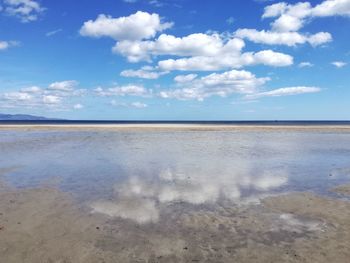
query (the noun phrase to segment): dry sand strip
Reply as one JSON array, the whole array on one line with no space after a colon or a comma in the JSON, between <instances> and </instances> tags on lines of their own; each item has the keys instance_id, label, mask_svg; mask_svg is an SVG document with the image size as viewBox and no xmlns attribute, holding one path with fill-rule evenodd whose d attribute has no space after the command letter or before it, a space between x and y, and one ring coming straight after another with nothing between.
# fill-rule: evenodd
<instances>
[{"instance_id":1,"label":"dry sand strip","mask_svg":"<svg viewBox=\"0 0 350 263\"><path fill-rule=\"evenodd\" d=\"M283 131L287 130L292 131L318 131L346 132L350 132L350 125L229 125L225 124L221 125L201 124L31 124L27 125L15 124L0 124L0 130L21 130L28 131L45 130L52 131L50 130L77 131L257 131Z\"/></svg>"}]
</instances>

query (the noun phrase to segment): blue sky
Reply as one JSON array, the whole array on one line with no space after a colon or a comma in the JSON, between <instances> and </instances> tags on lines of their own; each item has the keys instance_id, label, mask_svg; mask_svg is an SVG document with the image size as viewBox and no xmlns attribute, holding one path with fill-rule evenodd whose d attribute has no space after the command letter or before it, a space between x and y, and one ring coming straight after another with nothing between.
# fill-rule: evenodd
<instances>
[{"instance_id":1,"label":"blue sky","mask_svg":"<svg viewBox=\"0 0 350 263\"><path fill-rule=\"evenodd\" d=\"M193 1L187 0L98 0L80 1L62 0L58 1L40 0L0 0L0 113L22 113L72 119L166 120L290 120L316 119L341 120L350 119L350 0L298 1L250 0Z\"/></svg>"}]
</instances>

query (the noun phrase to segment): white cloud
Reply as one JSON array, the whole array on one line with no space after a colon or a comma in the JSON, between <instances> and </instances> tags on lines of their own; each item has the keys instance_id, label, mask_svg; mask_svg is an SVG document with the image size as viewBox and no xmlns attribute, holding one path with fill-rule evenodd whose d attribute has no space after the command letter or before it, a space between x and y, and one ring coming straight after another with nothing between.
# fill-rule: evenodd
<instances>
[{"instance_id":1,"label":"white cloud","mask_svg":"<svg viewBox=\"0 0 350 263\"><path fill-rule=\"evenodd\" d=\"M8 15L18 17L21 21L21 22L25 23L37 20L40 14L44 12L45 8L42 7L38 1L30 0L4 0L4 10Z\"/></svg>"},{"instance_id":2,"label":"white cloud","mask_svg":"<svg viewBox=\"0 0 350 263\"><path fill-rule=\"evenodd\" d=\"M157 7L161 7L165 5L164 0L160 1L161 0L149 0L148 2L149 4L154 6Z\"/></svg>"},{"instance_id":3,"label":"white cloud","mask_svg":"<svg viewBox=\"0 0 350 263\"><path fill-rule=\"evenodd\" d=\"M297 31L304 26L307 18L323 17L332 16L350 16L350 0L327 0L313 7L311 5L309 2L305 2L293 4L288 4L284 2L274 4L266 7L264 13L262 17L267 18L277 17L276 21L273 21L271 26L274 31L284 32L293 31Z\"/></svg>"},{"instance_id":4,"label":"white cloud","mask_svg":"<svg viewBox=\"0 0 350 263\"><path fill-rule=\"evenodd\" d=\"M32 95L29 94L25 92L8 92L3 94L3 99L13 101L29 101L33 98Z\"/></svg>"},{"instance_id":5,"label":"white cloud","mask_svg":"<svg viewBox=\"0 0 350 263\"><path fill-rule=\"evenodd\" d=\"M256 43L260 43L272 45L282 45L293 46L300 44L308 43L315 47L332 41L332 37L330 33L326 32L319 32L315 34L307 34L298 32L304 25L312 19L317 17L336 16L350 16L350 0L327 0L313 7L309 2L301 2L294 4L290 4L283 2L273 4L266 7L262 16L262 18L276 18L271 24L271 30L266 31L264 30L258 31L254 29L240 29L236 31L236 36L247 39Z\"/></svg>"},{"instance_id":6,"label":"white cloud","mask_svg":"<svg viewBox=\"0 0 350 263\"><path fill-rule=\"evenodd\" d=\"M74 89L78 84L78 82L74 80L69 80L67 81L55 82L49 85L49 89L61 91L70 91Z\"/></svg>"},{"instance_id":7,"label":"white cloud","mask_svg":"<svg viewBox=\"0 0 350 263\"><path fill-rule=\"evenodd\" d=\"M28 94L32 93L36 94L37 93L41 93L42 91L42 89L40 87L36 86L33 86L29 87L23 88L22 87L21 92L30 93Z\"/></svg>"},{"instance_id":8,"label":"white cloud","mask_svg":"<svg viewBox=\"0 0 350 263\"><path fill-rule=\"evenodd\" d=\"M290 56L282 53L271 51L273 50L263 50L252 54L252 60L250 64L247 65L253 64L252 65L257 64L270 65L268 66L281 67L288 66L293 64L293 57Z\"/></svg>"},{"instance_id":9,"label":"white cloud","mask_svg":"<svg viewBox=\"0 0 350 263\"><path fill-rule=\"evenodd\" d=\"M46 88L42 88L37 86L31 86L22 88L17 91L12 91L8 92L0 93L0 108L14 108L18 107L23 108L47 108L53 110L67 110L72 109L68 102L69 102L70 98L83 96L85 94L85 90L79 89L75 89L77 82L73 81L65 81L61 82L55 82L51 84Z\"/></svg>"},{"instance_id":10,"label":"white cloud","mask_svg":"<svg viewBox=\"0 0 350 263\"><path fill-rule=\"evenodd\" d=\"M332 37L330 33L326 32L320 32L309 36L307 40L312 46L318 46L332 41Z\"/></svg>"},{"instance_id":11,"label":"white cloud","mask_svg":"<svg viewBox=\"0 0 350 263\"><path fill-rule=\"evenodd\" d=\"M113 100L109 103L113 106L122 107L130 107L137 108L139 109L148 107L148 105L144 103L140 102L124 103L126 102L118 102L115 100Z\"/></svg>"},{"instance_id":12,"label":"white cloud","mask_svg":"<svg viewBox=\"0 0 350 263\"><path fill-rule=\"evenodd\" d=\"M95 37L97 38L102 37L110 37L116 40L120 41L127 40L132 41L146 39L150 38L155 36L157 32L160 32L171 27L173 23L165 22L163 23L159 15L154 13L152 14L145 12L139 11L127 17L112 18L111 16L107 16L103 14L99 15L95 21L92 20L86 21L80 30L80 34L84 36Z\"/></svg>"},{"instance_id":13,"label":"white cloud","mask_svg":"<svg viewBox=\"0 0 350 263\"><path fill-rule=\"evenodd\" d=\"M156 69L162 71L182 70L183 71L199 70L206 71L228 69L260 64L279 67L293 65L293 58L289 55L269 50L241 53L245 45L243 40L239 38L235 38L232 34L220 34L216 32L196 33L181 37L177 37L169 34L161 34L159 37L155 38L156 33L161 31L170 27L171 23L162 23L158 14L151 14L140 11L127 17L113 18L101 15L94 21L87 21L79 32L83 35L97 37L107 36L117 40L112 51L126 57L128 61L134 63L142 61L152 62L154 58L158 59L161 56L181 57L179 58L169 58L165 60L158 60ZM126 70L121 73L122 76L154 79L158 78L161 73L153 72L147 72L142 68L139 70ZM320 38L313 39L313 43L320 42Z\"/></svg>"},{"instance_id":14,"label":"white cloud","mask_svg":"<svg viewBox=\"0 0 350 263\"><path fill-rule=\"evenodd\" d=\"M265 7L264 13L262 17L265 18L280 16L285 11L287 7L287 3L283 2L278 3L274 4Z\"/></svg>"},{"instance_id":15,"label":"white cloud","mask_svg":"<svg viewBox=\"0 0 350 263\"><path fill-rule=\"evenodd\" d=\"M115 106L127 106L127 104L125 103L118 102L115 100L111 100L110 103L110 105Z\"/></svg>"},{"instance_id":16,"label":"white cloud","mask_svg":"<svg viewBox=\"0 0 350 263\"><path fill-rule=\"evenodd\" d=\"M56 29L58 30L54 30L46 33L45 35L48 37L50 37L57 34L58 33L63 31L63 29Z\"/></svg>"},{"instance_id":17,"label":"white cloud","mask_svg":"<svg viewBox=\"0 0 350 263\"><path fill-rule=\"evenodd\" d=\"M19 42L17 41L0 41L0 51L3 50L7 50L9 48L14 47L19 45Z\"/></svg>"},{"instance_id":18,"label":"white cloud","mask_svg":"<svg viewBox=\"0 0 350 263\"><path fill-rule=\"evenodd\" d=\"M0 50L4 50L8 49L10 45L9 44L7 41L0 41Z\"/></svg>"},{"instance_id":19,"label":"white cloud","mask_svg":"<svg viewBox=\"0 0 350 263\"><path fill-rule=\"evenodd\" d=\"M152 92L151 90L147 90L147 89L140 85L126 85L124 86L119 86L111 88L105 89L98 87L100 88L95 89L95 92L100 96L144 96L142 97L150 96Z\"/></svg>"},{"instance_id":20,"label":"white cloud","mask_svg":"<svg viewBox=\"0 0 350 263\"><path fill-rule=\"evenodd\" d=\"M302 68L307 67L312 67L315 65L309 62L302 62L300 63L299 63L298 67Z\"/></svg>"},{"instance_id":21,"label":"white cloud","mask_svg":"<svg viewBox=\"0 0 350 263\"><path fill-rule=\"evenodd\" d=\"M158 66L161 70L170 71L174 70L187 71L213 71L225 69L230 68L241 68L245 66L249 66L254 65L261 64L269 66L279 67L288 66L293 64L293 58L289 55L277 52L270 50L265 50L254 53L252 52L248 52L241 54L224 54L220 56L207 57L201 56L187 58L163 60L158 62Z\"/></svg>"},{"instance_id":22,"label":"white cloud","mask_svg":"<svg viewBox=\"0 0 350 263\"><path fill-rule=\"evenodd\" d=\"M335 61L331 63L333 65L338 68L341 68L347 65L347 63L342 61Z\"/></svg>"},{"instance_id":23,"label":"white cloud","mask_svg":"<svg viewBox=\"0 0 350 263\"><path fill-rule=\"evenodd\" d=\"M169 72L164 72L154 71L154 69L153 67L145 66L138 70L125 70L120 73L121 76L126 77L134 77L146 79L157 79L161 76L166 74Z\"/></svg>"},{"instance_id":24,"label":"white cloud","mask_svg":"<svg viewBox=\"0 0 350 263\"><path fill-rule=\"evenodd\" d=\"M314 7L312 11L312 15L316 17L335 16L350 16L350 1L348 0L327 0L318 5Z\"/></svg>"},{"instance_id":25,"label":"white cloud","mask_svg":"<svg viewBox=\"0 0 350 263\"><path fill-rule=\"evenodd\" d=\"M130 104L132 105L130 106L137 108L144 108L148 107L148 105L144 103L138 102L134 102Z\"/></svg>"},{"instance_id":26,"label":"white cloud","mask_svg":"<svg viewBox=\"0 0 350 263\"><path fill-rule=\"evenodd\" d=\"M77 110L82 109L85 107L83 105L78 103L79 104L76 104L72 107Z\"/></svg>"},{"instance_id":27,"label":"white cloud","mask_svg":"<svg viewBox=\"0 0 350 263\"><path fill-rule=\"evenodd\" d=\"M61 102L62 98L54 95L44 95L43 98L43 102L46 104L59 104Z\"/></svg>"},{"instance_id":28,"label":"white cloud","mask_svg":"<svg viewBox=\"0 0 350 263\"><path fill-rule=\"evenodd\" d=\"M151 56L167 55L180 56L216 56L222 54L235 53L239 53L244 46L244 42L240 39L230 39L229 41L225 42L219 34L212 34L210 35L201 33L197 33L182 37L176 37L172 35L163 34L153 41L122 41L117 43L113 48L113 52L118 53L128 58L129 62L150 61Z\"/></svg>"},{"instance_id":29,"label":"white cloud","mask_svg":"<svg viewBox=\"0 0 350 263\"><path fill-rule=\"evenodd\" d=\"M256 78L256 76L250 72L242 70L240 71L236 70L233 70L222 73L213 73L209 75L190 81L182 83L181 87L173 90L163 91L159 93L160 97L165 98L173 98L183 100L197 100L201 101L208 97L215 96L226 97L234 93L248 94L251 93L256 92L257 88L261 86L267 82L270 78Z\"/></svg>"},{"instance_id":30,"label":"white cloud","mask_svg":"<svg viewBox=\"0 0 350 263\"><path fill-rule=\"evenodd\" d=\"M279 32L269 31L261 30L263 31L258 31L254 29L238 29L235 34L238 37L242 38L247 39L255 43L261 43L271 45L281 45L294 46L298 44L302 44L307 43L311 44L312 46L316 46L332 41L332 35L326 32L320 32L313 35L304 35L297 32Z\"/></svg>"},{"instance_id":31,"label":"white cloud","mask_svg":"<svg viewBox=\"0 0 350 263\"><path fill-rule=\"evenodd\" d=\"M317 87L316 87L296 86L298 87L289 87L281 88L269 91L246 95L246 98L250 99L254 99L264 97L273 97L286 96L302 94L311 93L316 93L321 91L321 89Z\"/></svg>"},{"instance_id":32,"label":"white cloud","mask_svg":"<svg viewBox=\"0 0 350 263\"><path fill-rule=\"evenodd\" d=\"M16 108L18 107L23 108L23 107L27 108L31 108L35 107L39 104L43 104L41 100L38 104L37 100L36 96L33 95L26 92L20 91L12 91L10 92L0 93L0 108Z\"/></svg>"},{"instance_id":33,"label":"white cloud","mask_svg":"<svg viewBox=\"0 0 350 263\"><path fill-rule=\"evenodd\" d=\"M197 74L189 74L185 75L179 75L174 78L174 81L178 83L182 83L189 82L193 80L197 77Z\"/></svg>"},{"instance_id":34,"label":"white cloud","mask_svg":"<svg viewBox=\"0 0 350 263\"><path fill-rule=\"evenodd\" d=\"M302 3L298 3L294 5L287 5L285 10L282 13L271 25L273 30L281 32L296 31L303 27L305 22L303 18L309 15L311 6L309 2L304 2Z\"/></svg>"}]
</instances>

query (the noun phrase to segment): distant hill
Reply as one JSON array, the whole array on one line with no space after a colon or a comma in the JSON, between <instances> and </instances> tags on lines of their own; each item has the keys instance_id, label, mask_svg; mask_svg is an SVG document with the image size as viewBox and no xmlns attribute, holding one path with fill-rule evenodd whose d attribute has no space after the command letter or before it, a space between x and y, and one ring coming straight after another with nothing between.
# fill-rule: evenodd
<instances>
[{"instance_id":1,"label":"distant hill","mask_svg":"<svg viewBox=\"0 0 350 263\"><path fill-rule=\"evenodd\" d=\"M19 121L26 120L24 121L31 120L51 120L49 119L44 117L38 116L29 115L23 114L13 114L15 115L9 114L1 114L0 112L0 121L4 121L8 120L9 121Z\"/></svg>"}]
</instances>

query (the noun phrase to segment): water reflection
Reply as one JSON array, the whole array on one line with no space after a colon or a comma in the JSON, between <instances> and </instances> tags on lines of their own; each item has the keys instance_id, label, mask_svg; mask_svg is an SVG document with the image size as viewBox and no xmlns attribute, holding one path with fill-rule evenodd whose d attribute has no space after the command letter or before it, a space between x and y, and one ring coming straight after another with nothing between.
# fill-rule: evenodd
<instances>
[{"instance_id":1,"label":"water reflection","mask_svg":"<svg viewBox=\"0 0 350 263\"><path fill-rule=\"evenodd\" d=\"M107 201L101 200L90 204L94 212L102 213L111 216L134 220L139 223L157 222L161 213L160 208L162 204L169 204L173 202L182 202L194 205L198 205L206 203L215 203L221 198L237 203L242 199L242 191L252 191L258 194L265 193L282 186L286 184L288 180L287 174L284 170L273 171L265 171L258 175L251 174L246 170L228 173L223 173L209 174L202 170L182 172L182 169L174 170L169 168L162 171L152 178L139 176L135 176L130 178L122 184L118 184L114 186L115 197L115 201Z\"/></svg>"},{"instance_id":2,"label":"water reflection","mask_svg":"<svg viewBox=\"0 0 350 263\"><path fill-rule=\"evenodd\" d=\"M286 130L282 132L265 131L247 132L226 132L222 131L210 132L155 132L110 132L106 131L92 132L71 132L59 131L26 132L20 131L0 132L0 168L9 167L21 167L2 176L7 183L16 187L34 187L52 184L64 191L72 193L77 200L92 207L92 211L124 219L130 219L139 223L158 222L174 203L185 206L201 207L205 205L215 205L223 201L229 204L242 204L254 201L260 197L288 190L295 191L311 190L323 194L331 187L349 181L350 133L328 132L299 132Z\"/></svg>"},{"instance_id":3,"label":"water reflection","mask_svg":"<svg viewBox=\"0 0 350 263\"><path fill-rule=\"evenodd\" d=\"M130 198L120 199L114 202L110 201L98 201L91 204L94 213L95 212L102 213L110 216L123 218L124 219L130 219L139 223L157 222L159 218L159 210L156 206L156 202L152 200L139 198L135 198L129 197Z\"/></svg>"}]
</instances>

